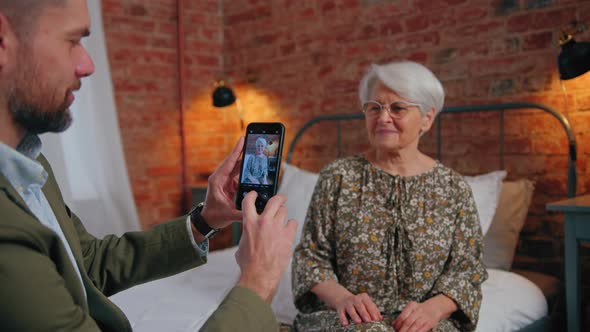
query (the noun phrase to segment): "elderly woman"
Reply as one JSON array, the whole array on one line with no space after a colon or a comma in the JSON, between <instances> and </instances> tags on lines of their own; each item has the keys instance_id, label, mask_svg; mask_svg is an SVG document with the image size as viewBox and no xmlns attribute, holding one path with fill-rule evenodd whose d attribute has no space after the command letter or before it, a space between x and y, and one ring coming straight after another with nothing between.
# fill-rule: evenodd
<instances>
[{"instance_id":1,"label":"elderly woman","mask_svg":"<svg viewBox=\"0 0 590 332\"><path fill-rule=\"evenodd\" d=\"M482 261L482 236L474 200L470 188L460 175L418 150L419 139L431 126L444 101L443 86L430 70L415 62L397 62L384 65L373 65L361 82L359 92L371 149L365 153L335 161L322 170L308 210L301 243L295 249L293 265L293 288L296 306L300 312L294 324L297 331L440 331L475 330L482 296L481 283L488 277Z\"/></svg>"},{"instance_id":2,"label":"elderly woman","mask_svg":"<svg viewBox=\"0 0 590 332\"><path fill-rule=\"evenodd\" d=\"M246 161L244 168L243 174L244 182L252 184L268 184L268 159L264 152L267 142L263 137L258 137L255 142L255 154L253 155L251 154L247 156Z\"/></svg>"}]
</instances>

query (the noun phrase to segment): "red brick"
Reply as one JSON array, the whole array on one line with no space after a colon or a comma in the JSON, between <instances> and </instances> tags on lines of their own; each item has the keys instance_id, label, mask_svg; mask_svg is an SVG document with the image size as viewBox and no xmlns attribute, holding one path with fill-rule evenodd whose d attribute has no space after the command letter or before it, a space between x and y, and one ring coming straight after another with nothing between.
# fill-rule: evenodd
<instances>
[{"instance_id":1,"label":"red brick","mask_svg":"<svg viewBox=\"0 0 590 332\"><path fill-rule=\"evenodd\" d=\"M153 200L153 198L151 194L149 193L145 193L138 193L134 194L134 199L137 204L148 203L152 202Z\"/></svg>"},{"instance_id":2,"label":"red brick","mask_svg":"<svg viewBox=\"0 0 590 332\"><path fill-rule=\"evenodd\" d=\"M403 28L401 24L395 21L390 21L392 22L387 22L381 25L379 29L380 33L380 35L385 36L392 35L396 35L402 32Z\"/></svg>"},{"instance_id":3,"label":"red brick","mask_svg":"<svg viewBox=\"0 0 590 332\"><path fill-rule=\"evenodd\" d=\"M359 8L359 5L360 1L358 0L341 0L341 7L345 9L351 10L355 10Z\"/></svg>"},{"instance_id":4,"label":"red brick","mask_svg":"<svg viewBox=\"0 0 590 332\"><path fill-rule=\"evenodd\" d=\"M267 5L268 6L260 6L252 10L242 12L238 14L230 15L226 19L233 24L238 24L251 21L267 18L271 16L271 6Z\"/></svg>"},{"instance_id":5,"label":"red brick","mask_svg":"<svg viewBox=\"0 0 590 332\"><path fill-rule=\"evenodd\" d=\"M443 8L449 5L455 5L460 4L466 1L467 0L449 0L441 1L421 0L415 0L414 4L418 10L423 11L427 11L439 9Z\"/></svg>"},{"instance_id":6,"label":"red brick","mask_svg":"<svg viewBox=\"0 0 590 332\"><path fill-rule=\"evenodd\" d=\"M415 32L424 30L428 28L429 26L429 22L428 18L423 15L418 15L418 16L407 18L404 23L407 32Z\"/></svg>"},{"instance_id":7,"label":"red brick","mask_svg":"<svg viewBox=\"0 0 590 332\"><path fill-rule=\"evenodd\" d=\"M465 40L465 38L481 38L485 36L490 36L494 37L505 30L505 24L503 20L489 20L491 21L478 22L467 25L459 26L452 32L453 36L446 33L446 37L450 40L457 39L461 40ZM457 38L452 38L454 36Z\"/></svg>"},{"instance_id":8,"label":"red brick","mask_svg":"<svg viewBox=\"0 0 590 332\"><path fill-rule=\"evenodd\" d=\"M296 48L296 47L295 43L288 43L290 44L283 45L279 48L281 48L281 55L285 55L284 56L293 54L295 52Z\"/></svg>"},{"instance_id":9,"label":"red brick","mask_svg":"<svg viewBox=\"0 0 590 332\"><path fill-rule=\"evenodd\" d=\"M505 55L514 54L520 52L521 48L521 42L519 37L507 37L490 40L490 48L489 46L490 51L489 53L493 55Z\"/></svg>"},{"instance_id":10,"label":"red brick","mask_svg":"<svg viewBox=\"0 0 590 332\"><path fill-rule=\"evenodd\" d=\"M116 45L121 45L125 47L132 46L136 48L142 46L148 46L148 40L149 36L138 32L122 32L118 31L117 33L113 33L109 38L109 43L112 43Z\"/></svg>"},{"instance_id":11,"label":"red brick","mask_svg":"<svg viewBox=\"0 0 590 332\"><path fill-rule=\"evenodd\" d=\"M536 67L536 63L531 61L526 62L522 61L520 57L505 57L503 58L498 58L474 61L471 62L470 67L470 73L475 76L488 75L492 74L496 75L501 74L524 74L533 72Z\"/></svg>"},{"instance_id":12,"label":"red brick","mask_svg":"<svg viewBox=\"0 0 590 332\"><path fill-rule=\"evenodd\" d=\"M521 84L523 91L534 92L551 90L553 88L553 84L554 80L553 79L552 74L546 74L544 75L535 73L535 74L523 77Z\"/></svg>"},{"instance_id":13,"label":"red brick","mask_svg":"<svg viewBox=\"0 0 590 332\"><path fill-rule=\"evenodd\" d=\"M560 196L563 197L567 192L567 184L565 174L561 176L546 176L539 180L535 184L535 190L542 193L549 195L554 195L558 197Z\"/></svg>"},{"instance_id":14,"label":"red brick","mask_svg":"<svg viewBox=\"0 0 590 332\"><path fill-rule=\"evenodd\" d=\"M155 22L142 19L127 17L113 17L108 20L107 24L116 26L123 31L131 31L129 30L144 32L153 32L156 26Z\"/></svg>"},{"instance_id":15,"label":"red brick","mask_svg":"<svg viewBox=\"0 0 590 332\"><path fill-rule=\"evenodd\" d=\"M218 66L221 64L221 60L219 56L207 56L203 55L201 56L197 56L197 63L204 66L213 67Z\"/></svg>"},{"instance_id":16,"label":"red brick","mask_svg":"<svg viewBox=\"0 0 590 332\"><path fill-rule=\"evenodd\" d=\"M336 5L334 1L332 0L328 0L330 1L326 1L322 4L320 6L321 11L323 15L325 15L331 12L332 12L336 9Z\"/></svg>"},{"instance_id":17,"label":"red brick","mask_svg":"<svg viewBox=\"0 0 590 332\"><path fill-rule=\"evenodd\" d=\"M136 80L143 78L153 79L159 77L172 77L176 75L178 70L176 66L172 65L162 64L157 65L153 64L142 64L139 63L131 65L127 68L127 73ZM145 84L148 86L153 83L153 84L157 84L157 82L149 82Z\"/></svg>"},{"instance_id":18,"label":"red brick","mask_svg":"<svg viewBox=\"0 0 590 332\"><path fill-rule=\"evenodd\" d=\"M487 9L483 6L474 5L473 7L458 7L454 16L462 22L479 20L485 17L489 14Z\"/></svg>"},{"instance_id":19,"label":"red brick","mask_svg":"<svg viewBox=\"0 0 590 332\"><path fill-rule=\"evenodd\" d=\"M141 5L134 4L134 5L129 6L126 11L126 12L132 16L146 16L148 13L146 7Z\"/></svg>"},{"instance_id":20,"label":"red brick","mask_svg":"<svg viewBox=\"0 0 590 332\"><path fill-rule=\"evenodd\" d=\"M431 47L435 47L439 46L440 40L440 36L438 32L426 32L424 33L417 33L410 35L405 35L400 37L396 39L394 43L396 48L400 50L415 49L422 49Z\"/></svg>"},{"instance_id":21,"label":"red brick","mask_svg":"<svg viewBox=\"0 0 590 332\"><path fill-rule=\"evenodd\" d=\"M524 14L514 15L508 19L507 24L507 29L509 33L520 32L528 31L534 23L535 17L534 13L526 13Z\"/></svg>"},{"instance_id":22,"label":"red brick","mask_svg":"<svg viewBox=\"0 0 590 332\"><path fill-rule=\"evenodd\" d=\"M123 8L123 3L122 5L121 1L115 0L103 0L105 1L101 1L102 9L102 11L106 14L105 17L110 17L110 15L108 14L114 13L118 13L122 12Z\"/></svg>"},{"instance_id":23,"label":"red brick","mask_svg":"<svg viewBox=\"0 0 590 332\"><path fill-rule=\"evenodd\" d=\"M523 51L527 51L543 49L550 49L554 41L553 34L551 31L546 31L544 32L536 33L528 35L523 38L523 42L522 49Z\"/></svg>"},{"instance_id":24,"label":"red brick","mask_svg":"<svg viewBox=\"0 0 590 332\"><path fill-rule=\"evenodd\" d=\"M534 16L534 20L533 24L531 28L536 29L553 29L558 30L572 22L576 17L574 13L575 11L573 7L566 7L547 11L540 11L536 12Z\"/></svg>"},{"instance_id":25,"label":"red brick","mask_svg":"<svg viewBox=\"0 0 590 332\"><path fill-rule=\"evenodd\" d=\"M407 59L411 61L420 62L418 63L423 63L427 62L428 58L428 53L424 52L414 52L407 56Z\"/></svg>"},{"instance_id":26,"label":"red brick","mask_svg":"<svg viewBox=\"0 0 590 332\"><path fill-rule=\"evenodd\" d=\"M177 176L181 174L181 167L179 166L159 166L155 167L152 167L147 169L147 171L148 175L153 176Z\"/></svg>"},{"instance_id":27,"label":"red brick","mask_svg":"<svg viewBox=\"0 0 590 332\"><path fill-rule=\"evenodd\" d=\"M509 174L517 178L520 177L530 177L536 175L542 175L546 171L546 167L544 162L545 158L541 156L531 155L513 155L511 156L505 156L505 168Z\"/></svg>"}]
</instances>

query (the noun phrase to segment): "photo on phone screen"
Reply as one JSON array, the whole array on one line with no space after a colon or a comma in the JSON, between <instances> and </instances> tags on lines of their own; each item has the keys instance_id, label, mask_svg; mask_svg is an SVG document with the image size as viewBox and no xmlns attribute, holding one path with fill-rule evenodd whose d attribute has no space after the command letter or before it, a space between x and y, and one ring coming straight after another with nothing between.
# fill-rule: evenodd
<instances>
[{"instance_id":1,"label":"photo on phone screen","mask_svg":"<svg viewBox=\"0 0 590 332\"><path fill-rule=\"evenodd\" d=\"M263 210L268 200L277 193L277 190L285 127L280 123L250 123L246 129L245 143L242 158L238 191L236 197L236 208L241 209L242 200L245 195L253 189L258 193L258 197L256 201L256 207L259 212Z\"/></svg>"}]
</instances>

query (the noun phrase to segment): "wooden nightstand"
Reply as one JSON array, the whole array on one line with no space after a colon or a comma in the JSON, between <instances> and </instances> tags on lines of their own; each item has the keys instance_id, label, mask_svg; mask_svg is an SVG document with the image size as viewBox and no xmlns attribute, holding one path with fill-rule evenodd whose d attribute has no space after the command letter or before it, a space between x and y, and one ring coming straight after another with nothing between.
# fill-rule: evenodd
<instances>
[{"instance_id":1,"label":"wooden nightstand","mask_svg":"<svg viewBox=\"0 0 590 332\"><path fill-rule=\"evenodd\" d=\"M581 299L579 253L579 242L590 242L590 194L569 199L547 204L547 210L561 212L565 214L565 270L566 304L568 331L580 332L580 311Z\"/></svg>"}]
</instances>

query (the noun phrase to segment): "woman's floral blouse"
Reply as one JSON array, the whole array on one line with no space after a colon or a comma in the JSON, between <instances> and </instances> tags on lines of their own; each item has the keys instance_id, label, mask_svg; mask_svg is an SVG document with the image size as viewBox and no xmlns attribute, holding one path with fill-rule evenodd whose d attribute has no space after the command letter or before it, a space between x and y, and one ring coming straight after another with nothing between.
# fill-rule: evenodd
<instances>
[{"instance_id":1,"label":"woman's floral blouse","mask_svg":"<svg viewBox=\"0 0 590 332\"><path fill-rule=\"evenodd\" d=\"M474 200L469 186L459 174L437 162L431 171L414 176L391 175L370 164L362 154L335 161L321 171L307 214L301 243L295 249L293 265L293 289L296 307L302 312L295 325L306 327L306 315L330 309L309 290L317 284L329 280L335 280L354 294L367 293L385 316L397 316L409 301L422 302L438 294L444 294L455 301L459 309L449 318L452 325L461 330L475 330L482 298L481 284L488 276L482 261L482 236Z\"/></svg>"}]
</instances>

